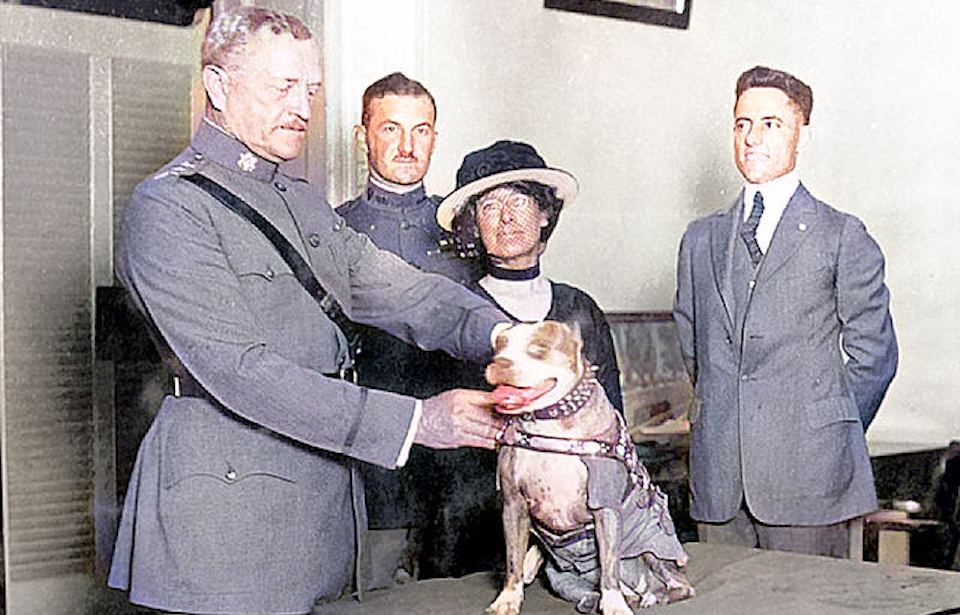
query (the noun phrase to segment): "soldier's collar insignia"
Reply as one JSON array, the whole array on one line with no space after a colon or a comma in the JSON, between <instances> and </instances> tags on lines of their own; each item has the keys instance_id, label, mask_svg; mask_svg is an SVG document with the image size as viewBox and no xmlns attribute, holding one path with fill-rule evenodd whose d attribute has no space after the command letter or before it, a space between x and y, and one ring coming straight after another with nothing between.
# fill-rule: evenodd
<instances>
[{"instance_id":1,"label":"soldier's collar insignia","mask_svg":"<svg viewBox=\"0 0 960 615\"><path fill-rule=\"evenodd\" d=\"M237 164L240 169L245 172L253 172L256 168L258 161L256 156L252 153L248 151L241 154L237 160Z\"/></svg>"}]
</instances>

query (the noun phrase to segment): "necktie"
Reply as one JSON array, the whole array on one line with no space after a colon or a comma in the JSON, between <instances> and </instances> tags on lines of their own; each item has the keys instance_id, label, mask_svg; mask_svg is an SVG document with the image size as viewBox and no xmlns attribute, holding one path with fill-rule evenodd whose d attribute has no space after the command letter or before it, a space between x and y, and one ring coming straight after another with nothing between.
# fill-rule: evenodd
<instances>
[{"instance_id":1,"label":"necktie","mask_svg":"<svg viewBox=\"0 0 960 615\"><path fill-rule=\"evenodd\" d=\"M763 212L764 207L762 194L758 191L754 195L753 207L749 216L742 224L740 233L750 254L751 260L755 266L759 263L762 257L762 253L756 238L756 230Z\"/></svg>"}]
</instances>

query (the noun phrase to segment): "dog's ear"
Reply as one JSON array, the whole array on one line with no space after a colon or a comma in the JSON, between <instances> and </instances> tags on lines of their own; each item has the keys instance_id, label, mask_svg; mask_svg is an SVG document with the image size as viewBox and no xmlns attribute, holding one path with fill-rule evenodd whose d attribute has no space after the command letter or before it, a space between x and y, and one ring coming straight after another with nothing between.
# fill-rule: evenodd
<instances>
[{"instance_id":1,"label":"dog's ear","mask_svg":"<svg viewBox=\"0 0 960 615\"><path fill-rule=\"evenodd\" d=\"M564 337L562 350L571 360L571 366L575 371L579 372L581 367L580 363L584 360L583 355L583 344L581 330L578 321L570 321L563 323L567 333Z\"/></svg>"}]
</instances>

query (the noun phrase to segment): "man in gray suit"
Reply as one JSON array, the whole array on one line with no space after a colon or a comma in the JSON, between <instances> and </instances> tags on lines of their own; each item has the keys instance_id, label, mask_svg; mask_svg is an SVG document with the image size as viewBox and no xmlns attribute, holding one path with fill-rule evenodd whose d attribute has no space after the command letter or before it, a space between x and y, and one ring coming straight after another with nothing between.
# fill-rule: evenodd
<instances>
[{"instance_id":1,"label":"man in gray suit","mask_svg":"<svg viewBox=\"0 0 960 615\"><path fill-rule=\"evenodd\" d=\"M251 223L207 191L213 181L244 201L286 238L318 281L354 320L386 330L416 345L476 360L488 355L493 334L509 319L447 277L420 272L350 229L308 183L284 172L283 163L300 155L321 81L320 46L303 23L291 16L248 6L214 19L202 48L202 79L207 95L207 112L187 149L160 172L139 185L125 212L117 260L119 277L154 328L161 348L180 376L179 390L166 398L141 446L126 497L108 584L129 591L132 602L168 612L216 614L307 614L316 601L336 598L349 587L363 511L354 469L357 460L390 468L403 465L413 443L442 448L465 446L492 448L501 423L493 414L490 394L456 389L424 400L355 385L339 377L349 365L347 335L310 294L272 243Z\"/></svg>"},{"instance_id":2,"label":"man in gray suit","mask_svg":"<svg viewBox=\"0 0 960 615\"><path fill-rule=\"evenodd\" d=\"M843 557L849 552L849 521L878 507L865 434L897 369L898 355L881 250L858 219L815 199L799 181L796 168L797 154L806 133L812 107L812 92L804 82L782 71L757 66L739 76L734 114L734 149L736 164L747 183L730 208L691 223L683 236L678 259L678 283L674 312L686 365L702 404L691 420L691 514L699 523L703 541Z\"/></svg>"}]
</instances>

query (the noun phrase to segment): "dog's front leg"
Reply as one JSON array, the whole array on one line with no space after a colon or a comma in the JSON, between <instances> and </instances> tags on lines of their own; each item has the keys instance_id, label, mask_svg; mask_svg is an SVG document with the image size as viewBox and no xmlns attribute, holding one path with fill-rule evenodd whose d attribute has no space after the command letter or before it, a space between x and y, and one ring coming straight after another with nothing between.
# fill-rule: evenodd
<instances>
[{"instance_id":1,"label":"dog's front leg","mask_svg":"<svg viewBox=\"0 0 960 615\"><path fill-rule=\"evenodd\" d=\"M601 508L593 511L595 523L599 562L601 571L600 584L601 595L600 608L603 615L632 615L632 611L626 602L620 588L620 564L619 547L621 538L620 517L619 511L611 508Z\"/></svg>"},{"instance_id":2,"label":"dog's front leg","mask_svg":"<svg viewBox=\"0 0 960 615\"><path fill-rule=\"evenodd\" d=\"M506 547L507 570L503 588L497 598L485 611L494 615L518 615L523 600L524 588L524 560L527 550L531 523L527 503L516 483L512 463L505 463L503 457L512 453L513 449L501 450L500 471L500 482L503 493L503 522Z\"/></svg>"}]
</instances>

